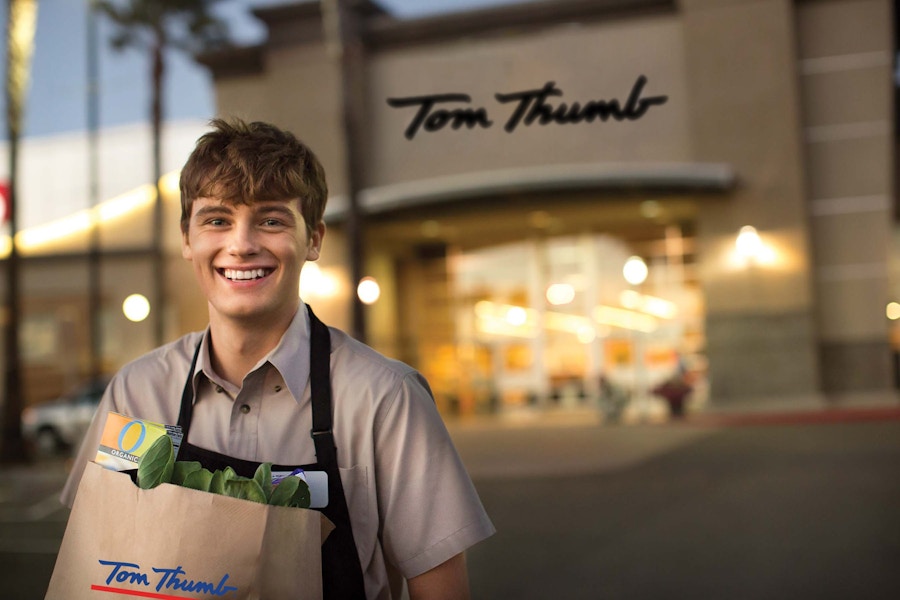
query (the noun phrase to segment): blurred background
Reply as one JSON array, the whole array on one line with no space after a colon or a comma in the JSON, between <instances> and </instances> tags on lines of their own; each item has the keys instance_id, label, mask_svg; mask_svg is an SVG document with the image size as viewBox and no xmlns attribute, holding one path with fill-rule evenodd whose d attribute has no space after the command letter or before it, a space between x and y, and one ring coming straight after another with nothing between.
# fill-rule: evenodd
<instances>
[{"instance_id":1,"label":"blurred background","mask_svg":"<svg viewBox=\"0 0 900 600\"><path fill-rule=\"evenodd\" d=\"M206 307L179 252L177 171L213 114L272 121L297 133L320 155L329 175L328 236L323 260L307 266L300 292L332 323L422 370L432 383L442 412L455 416L595 407L617 391L655 411L653 388L678 375L692 387L687 409L774 401L812 404L848 393L896 389L896 267L894 7L890 1L716 2L347 2L333 20L329 2L198 2L227 28L207 38L192 36L174 14L163 54L158 161L153 140L153 40L119 50L111 42L120 29L107 14L76 0L44 0L37 11L30 84L25 88L17 178L18 320L22 406L45 402L90 379L102 378L155 345L206 325ZM461 93L467 100L392 106L386 100ZM502 102L495 95L540 90L551 81L554 94ZM659 100L637 116L624 114L630 97ZM585 111L614 102L622 113L588 119ZM154 171L160 172L161 208L154 203ZM524 116L512 132L504 127L520 107Z\"/></svg>"},{"instance_id":2,"label":"blurred background","mask_svg":"<svg viewBox=\"0 0 900 600\"><path fill-rule=\"evenodd\" d=\"M0 287L4 300L4 457L10 461L76 444L106 379L124 363L177 336L206 327L207 308L180 253L178 170L213 115L271 121L294 132L315 150L328 172L330 195L323 258L305 266L298 294L328 323L421 370L432 384L439 408L463 443L488 423L559 421L581 428L605 424L652 424L706 415L819 410L848 406L897 407L900 330L896 111L897 3L890 0L483 0L223 1L194 3L204 27L190 28L190 14L158 15L166 38L132 28L124 39L114 11L129 3L74 0L9 1L21 5L24 33L8 37L28 68L7 64L10 115L0 162L4 209ZM474 465L481 457L474 441L462 450ZM668 449L667 433L648 437ZM27 6L37 6L30 35Z\"/></svg>"}]
</instances>

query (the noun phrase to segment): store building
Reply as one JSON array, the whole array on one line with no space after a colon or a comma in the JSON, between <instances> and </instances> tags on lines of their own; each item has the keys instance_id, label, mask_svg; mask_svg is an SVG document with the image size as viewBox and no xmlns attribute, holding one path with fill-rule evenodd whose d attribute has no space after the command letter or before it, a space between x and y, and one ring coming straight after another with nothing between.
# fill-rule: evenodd
<instances>
[{"instance_id":1,"label":"store building","mask_svg":"<svg viewBox=\"0 0 900 600\"><path fill-rule=\"evenodd\" d=\"M473 412L525 404L576 403L597 393L601 375L625 385L648 386L681 366L701 374L714 404L891 388L893 380L888 318L894 207L893 5L886 0L604 1L557 0L398 22L369 3L359 10L364 67L355 87L363 97L355 134L364 220L365 271L380 282L383 296L368 309L368 342L419 367L431 379L440 402ZM344 284L327 288L343 303L327 302L330 320L348 326L347 260L340 237L348 159L341 99L342 74L317 2L300 2L259 9L254 13L269 29L263 45L203 59L214 75L219 114L274 121L296 132L317 151L326 166L334 193L323 270ZM632 255L641 256L650 269L645 282L631 286L622 275L623 264Z\"/></svg>"},{"instance_id":2,"label":"store building","mask_svg":"<svg viewBox=\"0 0 900 600\"><path fill-rule=\"evenodd\" d=\"M346 236L350 171L363 216L364 273L380 285L380 298L365 308L368 343L423 370L444 412L468 414L511 410L594 406L607 385L644 392L677 371L688 371L695 385L695 402L725 407L765 401L803 402L849 392L890 390L894 386L891 329L884 307L900 293L895 262L894 5L889 0L557 0L400 21L369 2L357 3L363 68L344 72L318 2L293 2L254 10L269 32L262 44L199 58L214 76L218 114L276 123L295 132L316 151L328 171L331 190L323 259L304 270L303 296L329 324L350 329L352 294ZM179 282L189 277L178 256L177 215L171 221L167 330L174 334L205 326L205 306ZM341 86L352 85L353 146L347 144ZM646 276L626 279L625 264L636 255L647 268Z\"/></svg>"}]
</instances>

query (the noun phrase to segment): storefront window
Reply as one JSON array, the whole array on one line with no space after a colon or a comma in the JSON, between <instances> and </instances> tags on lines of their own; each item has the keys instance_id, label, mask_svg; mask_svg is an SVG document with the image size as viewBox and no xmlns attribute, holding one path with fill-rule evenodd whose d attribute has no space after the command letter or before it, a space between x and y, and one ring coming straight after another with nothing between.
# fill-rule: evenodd
<instances>
[{"instance_id":1,"label":"storefront window","mask_svg":"<svg viewBox=\"0 0 900 600\"><path fill-rule=\"evenodd\" d=\"M461 413L588 408L597 407L611 387L633 398L651 400L649 390L678 370L703 371L702 301L697 287L687 272L683 251L669 253L664 239L656 246L664 249L661 253L647 252L648 276L642 284L632 286L623 277L623 265L636 252L633 246L611 235L587 235L531 239L449 255L447 279L454 310L458 371L455 391L446 390L458 399Z\"/></svg>"}]
</instances>

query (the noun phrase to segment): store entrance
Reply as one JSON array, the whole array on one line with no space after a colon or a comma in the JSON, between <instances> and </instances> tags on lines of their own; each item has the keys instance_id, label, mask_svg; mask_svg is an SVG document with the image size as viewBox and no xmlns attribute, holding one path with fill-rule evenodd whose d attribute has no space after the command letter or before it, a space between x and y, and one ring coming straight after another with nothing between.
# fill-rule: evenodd
<instances>
[{"instance_id":1,"label":"store entrance","mask_svg":"<svg viewBox=\"0 0 900 600\"><path fill-rule=\"evenodd\" d=\"M429 380L441 411L447 415L511 414L590 411L607 419L652 418L668 412L665 400L653 390L675 377L689 381L693 391L690 401L698 405L705 400L704 307L695 269L693 221L682 197L680 205L651 201L554 203L551 209L481 211L477 214L434 214L412 226L394 218L379 231L397 241L408 235L414 249L398 260L398 320L402 328L402 359L416 366Z\"/></svg>"},{"instance_id":2,"label":"store entrance","mask_svg":"<svg viewBox=\"0 0 900 600\"><path fill-rule=\"evenodd\" d=\"M483 388L472 391L469 403L459 408L472 412L508 412L598 409L609 418L627 418L631 412L657 413L665 408L653 390L674 376L687 375L695 387L698 373L703 369L703 335L702 300L684 259L684 238L678 228L669 228L667 236L669 252L658 255L648 243L639 249L609 234L588 234L532 239L461 253L451 258L449 267L461 371L477 373Z\"/></svg>"}]
</instances>

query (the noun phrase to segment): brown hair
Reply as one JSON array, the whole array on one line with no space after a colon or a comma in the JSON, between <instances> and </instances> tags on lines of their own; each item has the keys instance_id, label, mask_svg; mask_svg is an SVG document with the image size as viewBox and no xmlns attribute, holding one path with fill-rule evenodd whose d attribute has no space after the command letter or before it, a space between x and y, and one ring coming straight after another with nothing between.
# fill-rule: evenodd
<instances>
[{"instance_id":1,"label":"brown hair","mask_svg":"<svg viewBox=\"0 0 900 600\"><path fill-rule=\"evenodd\" d=\"M324 169L313 152L292 134L268 123L260 122L247 123L237 119L217 119L210 121L213 130L201 136L181 172L180 183L182 209L181 226L183 233L188 230L193 201L197 198L210 198L239 203L249 203L259 200L281 200L299 198L301 212L309 234L322 220L328 193Z\"/></svg>"}]
</instances>

